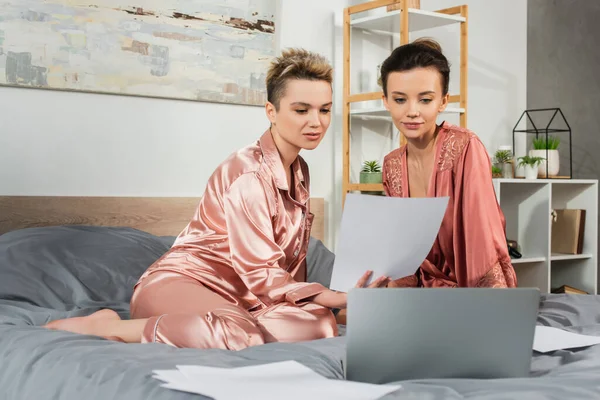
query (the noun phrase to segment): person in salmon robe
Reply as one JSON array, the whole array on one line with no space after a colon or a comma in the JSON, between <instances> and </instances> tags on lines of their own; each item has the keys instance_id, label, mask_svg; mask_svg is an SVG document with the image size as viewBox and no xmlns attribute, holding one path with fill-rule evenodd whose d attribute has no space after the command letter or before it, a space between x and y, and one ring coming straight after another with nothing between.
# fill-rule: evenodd
<instances>
[{"instance_id":1,"label":"person in salmon robe","mask_svg":"<svg viewBox=\"0 0 600 400\"><path fill-rule=\"evenodd\" d=\"M505 229L505 220L493 187L490 158L485 147L476 134L464 128L445 122L437 124L438 116L448 105L449 65L438 43L429 39L421 39L397 48L381 66L381 80L384 90L383 100L395 125L406 140L405 144L385 156L382 171L384 189L387 196L400 197L449 197L449 202L439 232L427 257L414 274L391 282L387 287L470 287L509 288L516 287L517 281L508 251Z\"/></svg>"},{"instance_id":2,"label":"person in salmon robe","mask_svg":"<svg viewBox=\"0 0 600 400\"><path fill-rule=\"evenodd\" d=\"M211 175L193 218L177 238L171 249L148 268L136 284L131 301L131 320L122 320L114 310L104 309L88 316L54 321L47 324L47 328L94 335L129 343L162 343L182 348L217 348L235 350L270 342L296 342L332 337L338 334L336 321L331 309L344 309L347 303L347 293L335 292L318 283L306 282L306 256L313 218L309 205L310 181L308 165L299 155L301 149L314 150L322 139L330 124L332 101L332 68L322 56L300 49L289 49L273 61L266 80L268 102L265 107L270 126L255 142L233 153ZM368 272L356 283L357 287L385 287L390 280L386 277L380 277L367 284L372 272Z\"/></svg>"}]
</instances>

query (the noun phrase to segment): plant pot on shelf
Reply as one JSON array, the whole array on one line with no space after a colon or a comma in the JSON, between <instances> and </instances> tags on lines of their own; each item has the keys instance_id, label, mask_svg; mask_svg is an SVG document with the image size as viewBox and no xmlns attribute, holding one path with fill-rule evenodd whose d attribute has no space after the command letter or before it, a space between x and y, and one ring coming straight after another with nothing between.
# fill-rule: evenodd
<instances>
[{"instance_id":1,"label":"plant pot on shelf","mask_svg":"<svg viewBox=\"0 0 600 400\"><path fill-rule=\"evenodd\" d=\"M529 155L525 156L519 158L519 167L523 168L525 176L525 179L538 179L539 166L544 160L544 158L537 156L533 156Z\"/></svg>"},{"instance_id":2,"label":"plant pot on shelf","mask_svg":"<svg viewBox=\"0 0 600 400\"><path fill-rule=\"evenodd\" d=\"M546 178L546 156L548 160L548 172L547 170L549 176L557 176L559 172L560 163L559 154L558 150L554 149L541 149L535 150L533 149L528 152L531 157L540 157L545 159L538 165L538 176L542 178Z\"/></svg>"},{"instance_id":3,"label":"plant pot on shelf","mask_svg":"<svg viewBox=\"0 0 600 400\"><path fill-rule=\"evenodd\" d=\"M525 179L537 179L538 177L538 167L530 165L526 165L523 167L524 171L524 175Z\"/></svg>"},{"instance_id":4,"label":"plant pot on shelf","mask_svg":"<svg viewBox=\"0 0 600 400\"><path fill-rule=\"evenodd\" d=\"M360 172L360 176L359 180L361 184L381 184L382 182L382 172ZM376 191L361 191L362 194L382 194L382 192Z\"/></svg>"},{"instance_id":5,"label":"plant pot on shelf","mask_svg":"<svg viewBox=\"0 0 600 400\"><path fill-rule=\"evenodd\" d=\"M382 172L360 172L360 183L363 184L378 184L382 183Z\"/></svg>"},{"instance_id":6,"label":"plant pot on shelf","mask_svg":"<svg viewBox=\"0 0 600 400\"><path fill-rule=\"evenodd\" d=\"M525 178L525 172L524 167L517 164L516 166L515 164L515 177L518 178Z\"/></svg>"},{"instance_id":7,"label":"plant pot on shelf","mask_svg":"<svg viewBox=\"0 0 600 400\"><path fill-rule=\"evenodd\" d=\"M375 160L367 160L363 162L363 166L360 172L359 182L362 184L382 184L382 168L379 162ZM361 191L362 194L382 194L382 192L378 191Z\"/></svg>"},{"instance_id":8,"label":"plant pot on shelf","mask_svg":"<svg viewBox=\"0 0 600 400\"><path fill-rule=\"evenodd\" d=\"M507 146L502 146L494 153L494 158L496 162L497 167L500 169L501 177L506 179L510 179L514 178L513 159L512 150Z\"/></svg>"},{"instance_id":9,"label":"plant pot on shelf","mask_svg":"<svg viewBox=\"0 0 600 400\"><path fill-rule=\"evenodd\" d=\"M506 179L510 179L514 178L514 176L513 163L509 161L502 164L502 177Z\"/></svg>"},{"instance_id":10,"label":"plant pot on shelf","mask_svg":"<svg viewBox=\"0 0 600 400\"><path fill-rule=\"evenodd\" d=\"M502 178L502 169L501 165L497 164L493 164L495 165L492 165L492 178Z\"/></svg>"}]
</instances>

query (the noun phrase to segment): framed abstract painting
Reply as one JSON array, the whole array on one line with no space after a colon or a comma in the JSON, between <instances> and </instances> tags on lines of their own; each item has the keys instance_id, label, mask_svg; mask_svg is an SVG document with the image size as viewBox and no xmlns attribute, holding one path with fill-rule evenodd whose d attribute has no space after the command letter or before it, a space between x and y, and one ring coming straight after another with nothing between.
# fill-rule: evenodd
<instances>
[{"instance_id":1,"label":"framed abstract painting","mask_svg":"<svg viewBox=\"0 0 600 400\"><path fill-rule=\"evenodd\" d=\"M14 0L0 3L0 85L177 99L263 106L266 100L265 76L268 65L277 52L276 28L277 0L140 0L133 6L120 0Z\"/></svg>"}]
</instances>

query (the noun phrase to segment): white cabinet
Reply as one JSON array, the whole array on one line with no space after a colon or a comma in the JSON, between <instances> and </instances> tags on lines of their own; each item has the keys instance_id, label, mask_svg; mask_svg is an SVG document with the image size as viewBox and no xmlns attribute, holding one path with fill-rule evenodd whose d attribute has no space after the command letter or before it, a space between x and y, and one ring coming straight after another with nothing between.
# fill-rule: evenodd
<instances>
[{"instance_id":1,"label":"white cabinet","mask_svg":"<svg viewBox=\"0 0 600 400\"><path fill-rule=\"evenodd\" d=\"M542 293L548 293L553 289L564 285L568 285L592 294L597 294L598 286L597 240L598 236L598 180L522 179L493 179L497 197L506 219L506 233L508 239L516 240L521 247L522 259L512 259L517 276L519 287L538 287ZM552 254L551 249L552 209L586 209L586 214L583 247L582 254Z\"/></svg>"}]
</instances>

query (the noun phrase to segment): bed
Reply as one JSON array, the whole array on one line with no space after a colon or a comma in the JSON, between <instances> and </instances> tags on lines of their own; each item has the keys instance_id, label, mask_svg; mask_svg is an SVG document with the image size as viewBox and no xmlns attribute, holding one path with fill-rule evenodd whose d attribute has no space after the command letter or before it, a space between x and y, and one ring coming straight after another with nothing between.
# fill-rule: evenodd
<instances>
[{"instance_id":1,"label":"bed","mask_svg":"<svg viewBox=\"0 0 600 400\"><path fill-rule=\"evenodd\" d=\"M201 399L205 397L162 388L151 372L157 369L173 369L178 363L226 367L244 366L294 359L330 379L343 379L345 346L344 327L340 325L340 337L292 344L272 343L235 352L219 350L176 349L163 344L125 344L94 337L47 330L39 326L58 318L87 315L101 308L113 308L124 318L129 318L128 306L133 285L145 268L166 251L193 211L198 199L137 198L0 197L0 386L5 400L22 399L144 399L153 400L176 399ZM600 346L574 350L532 355L531 377L524 379L490 380L429 380L401 382L403 388L382 399L555 399L600 399ZM600 336L600 296L559 294L542 296L538 323ZM311 239L307 261L309 280L328 284L334 256L322 243L324 220L322 199L313 199L316 229Z\"/></svg>"}]
</instances>

